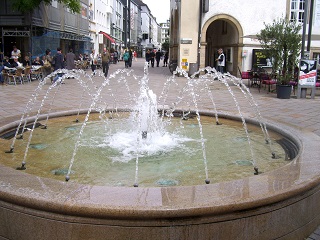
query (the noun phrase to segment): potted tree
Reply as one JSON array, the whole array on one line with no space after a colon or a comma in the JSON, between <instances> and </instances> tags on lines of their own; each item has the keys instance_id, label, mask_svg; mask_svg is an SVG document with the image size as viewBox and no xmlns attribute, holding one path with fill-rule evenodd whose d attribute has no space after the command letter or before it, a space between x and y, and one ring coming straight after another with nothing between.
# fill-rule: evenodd
<instances>
[{"instance_id":1,"label":"potted tree","mask_svg":"<svg viewBox=\"0 0 320 240\"><path fill-rule=\"evenodd\" d=\"M284 18L280 18L282 19L275 20L270 24L264 23L265 28L261 30L257 37L263 49L272 59L272 72L276 75L277 79L277 98L290 98L292 87L289 82L294 79L294 69L298 66L298 62L300 54L301 46L301 35L299 34L301 29L301 24L296 23Z\"/></svg>"}]
</instances>

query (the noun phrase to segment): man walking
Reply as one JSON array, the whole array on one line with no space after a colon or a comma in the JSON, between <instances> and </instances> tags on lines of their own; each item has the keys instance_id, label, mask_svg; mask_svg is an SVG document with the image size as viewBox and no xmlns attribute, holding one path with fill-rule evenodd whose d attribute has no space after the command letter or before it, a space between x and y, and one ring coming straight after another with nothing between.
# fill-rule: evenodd
<instances>
[{"instance_id":1,"label":"man walking","mask_svg":"<svg viewBox=\"0 0 320 240\"><path fill-rule=\"evenodd\" d=\"M76 69L75 68L75 57L76 59L75 53L74 55L72 48L71 50L70 48L69 53L67 53L66 58L67 69L70 70Z\"/></svg>"},{"instance_id":2,"label":"man walking","mask_svg":"<svg viewBox=\"0 0 320 240\"><path fill-rule=\"evenodd\" d=\"M57 53L54 58L54 69L55 71L59 69L63 69L64 67L64 58L62 54L61 49L59 46L57 49Z\"/></svg>"},{"instance_id":3,"label":"man walking","mask_svg":"<svg viewBox=\"0 0 320 240\"><path fill-rule=\"evenodd\" d=\"M132 56L133 54L131 49L129 49L129 63L128 61L129 67L132 67Z\"/></svg>"},{"instance_id":4,"label":"man walking","mask_svg":"<svg viewBox=\"0 0 320 240\"><path fill-rule=\"evenodd\" d=\"M156 59L157 67L159 67L159 65L162 54L160 51L160 49L158 49L158 51L156 53Z\"/></svg>"},{"instance_id":5,"label":"man walking","mask_svg":"<svg viewBox=\"0 0 320 240\"><path fill-rule=\"evenodd\" d=\"M102 62L102 66L103 72L105 77L107 77L109 68L110 54L108 50L109 49L104 48L104 50L101 57Z\"/></svg>"},{"instance_id":6,"label":"man walking","mask_svg":"<svg viewBox=\"0 0 320 240\"><path fill-rule=\"evenodd\" d=\"M63 69L64 67L64 58L62 54L61 49L59 46L57 49L57 53L54 57L53 63L54 61L54 71L58 70L59 69ZM62 80L62 75L63 77L64 73L58 72L56 76L54 77L53 82L55 82L59 79Z\"/></svg>"},{"instance_id":7,"label":"man walking","mask_svg":"<svg viewBox=\"0 0 320 240\"><path fill-rule=\"evenodd\" d=\"M155 55L154 50L151 50L150 55L151 66L153 69L154 65Z\"/></svg>"}]
</instances>

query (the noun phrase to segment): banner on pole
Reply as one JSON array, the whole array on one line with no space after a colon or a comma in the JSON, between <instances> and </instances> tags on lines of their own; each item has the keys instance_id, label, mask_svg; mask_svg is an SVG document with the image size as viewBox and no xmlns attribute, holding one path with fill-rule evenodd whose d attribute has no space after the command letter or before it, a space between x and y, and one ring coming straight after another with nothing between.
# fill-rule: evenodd
<instances>
[{"instance_id":1,"label":"banner on pole","mask_svg":"<svg viewBox=\"0 0 320 240\"><path fill-rule=\"evenodd\" d=\"M299 85L304 86L315 86L316 81L317 77L317 62L316 60L312 60L302 59L300 62L299 84Z\"/></svg>"}]
</instances>

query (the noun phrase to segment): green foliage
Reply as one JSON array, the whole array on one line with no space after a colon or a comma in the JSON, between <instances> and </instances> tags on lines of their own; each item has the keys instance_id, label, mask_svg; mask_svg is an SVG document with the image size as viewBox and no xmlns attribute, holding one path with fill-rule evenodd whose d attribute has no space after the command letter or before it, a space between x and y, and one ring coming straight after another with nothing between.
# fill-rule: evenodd
<instances>
[{"instance_id":1,"label":"green foliage","mask_svg":"<svg viewBox=\"0 0 320 240\"><path fill-rule=\"evenodd\" d=\"M162 49L166 51L170 50L169 49L169 39L166 39L164 43L162 43Z\"/></svg>"},{"instance_id":2,"label":"green foliage","mask_svg":"<svg viewBox=\"0 0 320 240\"><path fill-rule=\"evenodd\" d=\"M278 73L278 79L280 83L284 85L289 83L290 80L293 79L294 71L295 66L298 66L298 62L301 48L301 36L299 33L302 26L288 20L282 18L282 19L275 20L270 24L265 24L265 28L261 30L257 37L260 42L263 49L272 57L273 71L274 73Z\"/></svg>"},{"instance_id":3,"label":"green foliage","mask_svg":"<svg viewBox=\"0 0 320 240\"><path fill-rule=\"evenodd\" d=\"M14 8L19 11L23 13L31 12L32 11L38 7L42 2L47 5L50 5L52 2L52 0L14 0ZM62 3L74 13L80 13L81 9L81 7L80 0L58 0L59 3Z\"/></svg>"}]
</instances>

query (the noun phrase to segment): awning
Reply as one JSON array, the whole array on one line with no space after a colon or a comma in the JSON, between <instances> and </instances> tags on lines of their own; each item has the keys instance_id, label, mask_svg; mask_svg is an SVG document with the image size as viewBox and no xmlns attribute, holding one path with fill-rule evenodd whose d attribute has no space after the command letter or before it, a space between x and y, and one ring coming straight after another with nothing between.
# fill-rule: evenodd
<instances>
[{"instance_id":1,"label":"awning","mask_svg":"<svg viewBox=\"0 0 320 240\"><path fill-rule=\"evenodd\" d=\"M109 41L110 39L111 43L115 43L115 40L108 34L102 31L100 31L99 34L103 34L105 38L106 37Z\"/></svg>"}]
</instances>

